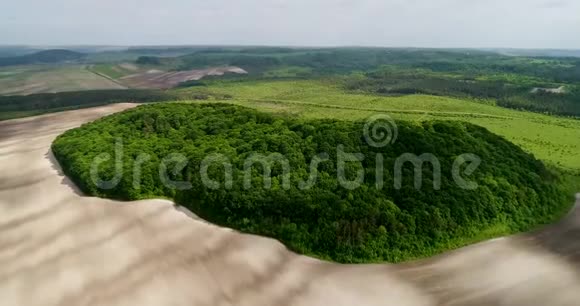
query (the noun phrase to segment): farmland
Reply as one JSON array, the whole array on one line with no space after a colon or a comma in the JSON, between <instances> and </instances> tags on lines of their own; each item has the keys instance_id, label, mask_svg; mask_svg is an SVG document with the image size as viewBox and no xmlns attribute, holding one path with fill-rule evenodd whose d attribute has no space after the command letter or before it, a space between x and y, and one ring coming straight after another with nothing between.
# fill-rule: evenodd
<instances>
[{"instance_id":1,"label":"farmland","mask_svg":"<svg viewBox=\"0 0 580 306\"><path fill-rule=\"evenodd\" d=\"M485 240L535 229L560 218L570 210L571 195L580 189L580 134L577 75L571 62L535 59L472 59L469 65L458 65L462 59L444 59L454 54L435 54L433 62L416 62L429 57L424 53L405 64L405 53L396 55L391 66L365 62L366 56L348 58L349 52L274 50L237 51L218 53L207 52L179 59L140 57L134 62L100 63L86 64L94 74L112 82L128 85L128 81L170 78L219 66L235 65L249 73L242 75L210 76L203 79L171 84L171 89L155 89L157 82L145 82L142 89L85 91L0 97L0 120L51 112L129 101L149 104L87 124L61 135L52 145L52 152L70 179L87 195L126 200L160 198L169 199L207 221L244 232L274 238L295 252L344 263L398 262L423 258ZM112 189L103 189L91 178L94 158L111 153L116 139L122 139L124 147L121 181ZM376 114L387 114L395 119L399 132L396 142L382 149L370 148L361 136L364 120ZM423 184L419 191L411 180L414 169L404 166L400 190L397 186L397 156L432 154L443 164L441 188L436 187L437 165L422 167ZM452 183L451 162L466 151L482 159L481 168L473 175L479 189L466 191ZM348 165L346 176L363 173L363 185L354 190L339 187L339 148L343 147L349 152L359 152L364 157L360 173L353 164ZM232 163L232 188L227 187L228 177L219 166L206 169L213 179L225 179L224 188L212 189L196 175L208 154L226 156ZM160 174L158 162L176 151L192 162L184 169L169 174L170 179L189 184L191 188L177 189L165 184ZM285 188L286 172L284 164L245 171L246 159L256 153L260 156L288 156L290 188ZM317 184L310 191L300 189L313 165L308 163L316 152L329 152L330 163L322 163ZM130 172L136 169L135 156L151 156L142 164L141 181L136 185ZM42 120L85 112L75 111L21 121L44 127ZM109 179L117 169L110 161L99 166L99 174ZM120 104L95 110L114 109L121 110L135 105ZM382 180L376 175L380 163L386 172ZM273 176L269 182L260 173L269 171ZM489 70L473 69L485 62ZM245 189L246 176L252 189ZM38 158L46 158L44 148ZM57 69L72 68L68 64Z\"/></svg>"},{"instance_id":2,"label":"farmland","mask_svg":"<svg viewBox=\"0 0 580 306\"><path fill-rule=\"evenodd\" d=\"M88 71L84 65L68 65L64 66L42 65L30 65L26 66L12 66L0 68L0 95L25 95L37 93L57 92L74 91L94 89L125 89L125 87L114 82L108 79Z\"/></svg>"},{"instance_id":3,"label":"farmland","mask_svg":"<svg viewBox=\"0 0 580 306\"><path fill-rule=\"evenodd\" d=\"M177 86L181 83L193 80L197 80L209 75L218 76L228 73L246 74L245 70L235 67L222 67L181 71L164 71L145 66L139 66L129 63L120 64L72 65L57 66L53 65L37 65L0 67L0 95L22 95L90 90L104 90L133 88L138 89L167 89Z\"/></svg>"},{"instance_id":4,"label":"farmland","mask_svg":"<svg viewBox=\"0 0 580 306\"><path fill-rule=\"evenodd\" d=\"M26 99L7 97L0 99L1 119L124 101L143 102L181 100L208 100L247 106L270 112L285 113L308 118L362 119L378 112L387 113L396 119L423 121L434 119L467 121L484 127L521 146L544 161L566 168L580 169L580 121L576 119L580 114L579 60L571 58L541 58L511 57L484 51L351 48L251 48L218 47L212 48L131 50L138 56L132 60L122 59L95 61L85 65L55 65L15 66L0 69L0 94L10 95L79 90L72 96L50 97L51 101L43 101L41 96ZM145 91L122 93L118 91L103 91L103 102L98 102L98 92L81 92L88 89L117 89L125 87L145 90L162 89L149 92ZM206 75L220 74L230 69L248 73L214 77Z\"/></svg>"}]
</instances>

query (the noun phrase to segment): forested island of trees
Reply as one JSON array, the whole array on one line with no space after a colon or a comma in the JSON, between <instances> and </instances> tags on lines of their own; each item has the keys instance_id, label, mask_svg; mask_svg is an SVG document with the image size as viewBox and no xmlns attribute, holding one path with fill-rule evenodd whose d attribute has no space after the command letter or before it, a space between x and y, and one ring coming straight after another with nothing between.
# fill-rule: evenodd
<instances>
[{"instance_id":1,"label":"forested island of trees","mask_svg":"<svg viewBox=\"0 0 580 306\"><path fill-rule=\"evenodd\" d=\"M66 173L86 194L125 200L164 197L173 199L208 221L249 233L277 238L294 251L326 259L347 263L391 261L396 262L430 255L486 238L526 230L554 220L568 209L571 202L558 174L515 145L479 126L455 121L433 121L420 123L397 121L398 135L397 140L383 147L370 146L364 135L365 121L309 120L269 114L242 107L222 104L165 103L143 106L107 117L66 132L53 143L52 150ZM435 181L436 167L426 162L420 170L423 177L421 188L416 188L414 164L403 165L401 186L396 187L396 164L399 157L408 153L418 155L429 153L437 157L441 171L440 187ZM476 154L481 160L480 167L465 177L478 188L463 188L455 181L452 171L454 162L464 153ZM115 158L101 160L97 172L91 173L95 161L104 153L114 156L120 140L122 144L119 182L108 189L99 188L90 177L96 175L104 180L115 180ZM347 162L344 175L351 181L361 173L365 181L356 188L345 188L338 179L340 151L360 154L361 162ZM267 166L257 163L247 171L247 161L258 154L271 157L271 181L266 183L263 172ZM326 152L326 160L318 164L316 181L309 189L304 187L312 172L311 161ZM169 185L159 173L162 163L168 170L166 179L187 185ZM179 159L166 164L167 158L177 153L188 161L178 167ZM204 161L209 156L221 157L204 169ZM204 171L217 185L207 184L201 175ZM281 156L288 161L289 171L275 158ZM377 175L377 168L385 169L381 180ZM135 180L135 167L141 168L139 178ZM225 174L230 164L231 177Z\"/></svg>"}]
</instances>

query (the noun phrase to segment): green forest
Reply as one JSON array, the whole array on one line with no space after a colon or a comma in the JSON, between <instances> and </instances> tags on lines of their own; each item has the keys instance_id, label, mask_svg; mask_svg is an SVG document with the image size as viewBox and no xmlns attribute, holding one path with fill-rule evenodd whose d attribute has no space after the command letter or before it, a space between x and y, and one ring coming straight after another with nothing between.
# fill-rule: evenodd
<instances>
[{"instance_id":1,"label":"green forest","mask_svg":"<svg viewBox=\"0 0 580 306\"><path fill-rule=\"evenodd\" d=\"M508 108L526 110L543 113L576 117L580 117L580 87L575 84L556 83L537 78L514 74L490 74L462 72L442 73L424 69L402 69L390 67L384 67L379 70L348 78L345 84L345 88L352 91L360 91L374 94L395 96L421 94L462 98L473 98L485 101L493 101L496 105Z\"/></svg>"},{"instance_id":2,"label":"green forest","mask_svg":"<svg viewBox=\"0 0 580 306\"><path fill-rule=\"evenodd\" d=\"M381 148L369 146L364 135L365 121L350 121L311 119L265 113L243 107L217 103L166 103L143 106L107 117L66 132L53 143L52 150L66 173L86 194L126 200L160 197L172 199L208 221L245 232L276 238L296 252L345 263L376 262L397 262L427 256L492 237L527 230L552 221L568 210L571 202L564 175L550 168L517 146L479 126L459 121L396 121L398 136L395 142ZM94 162L103 152L113 156L122 142L120 180L107 188L99 188L91 178ZM430 153L437 157L441 171L440 187L434 177L438 168L428 163L418 168L423 178L421 188L416 188L413 178L416 170L412 163L403 164L401 187L395 184L397 159L406 153L418 155ZM452 172L454 162L464 153L476 154L481 160L479 167L464 178L478 185L474 191L458 186ZM361 174L365 181L356 188L345 188L338 178L342 152L359 153L358 162L346 162L344 175L350 181ZM95 173L104 181L116 178L115 157L102 161ZM305 190L305 182L309 182L313 171L317 172L315 183ZM248 169L247 162L256 158L260 161ZM160 175L161 164L167 171L167 178ZM204 183L203 173L216 184ZM212 163L203 165L208 156L215 158ZM165 159L177 154L186 159ZM271 172L271 181L264 177L263 172ZM377 176L377 168L384 171L382 176ZM135 181L135 168L141 169ZM313 169L313 160L320 160Z\"/></svg>"}]
</instances>

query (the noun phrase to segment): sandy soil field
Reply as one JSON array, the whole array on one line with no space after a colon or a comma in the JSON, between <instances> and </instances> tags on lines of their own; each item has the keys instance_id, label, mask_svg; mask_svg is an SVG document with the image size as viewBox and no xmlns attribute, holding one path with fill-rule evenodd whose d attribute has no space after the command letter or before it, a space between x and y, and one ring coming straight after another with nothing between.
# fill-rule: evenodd
<instances>
[{"instance_id":1,"label":"sandy soil field","mask_svg":"<svg viewBox=\"0 0 580 306\"><path fill-rule=\"evenodd\" d=\"M245 305L249 306L318 305L391 305L395 306L476 305L537 306L580 305L580 281L578 270L580 259L580 213L576 209L562 222L535 233L493 240L423 261L399 265L342 265L323 262L290 252L277 241L240 233L214 226L183 212L168 201L154 200L125 203L83 196L63 174L50 152L50 145L54 138L66 130L103 116L136 106L130 103L0 122L0 305L5 306L95 305L118 306L182 306Z\"/></svg>"}]
</instances>

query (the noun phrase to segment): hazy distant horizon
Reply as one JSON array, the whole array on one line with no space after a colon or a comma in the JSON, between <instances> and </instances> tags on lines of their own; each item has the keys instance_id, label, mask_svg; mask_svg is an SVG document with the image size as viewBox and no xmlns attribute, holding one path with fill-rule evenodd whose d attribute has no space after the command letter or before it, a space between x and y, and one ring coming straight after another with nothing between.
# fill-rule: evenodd
<instances>
[{"instance_id":1,"label":"hazy distant horizon","mask_svg":"<svg viewBox=\"0 0 580 306\"><path fill-rule=\"evenodd\" d=\"M48 45L4 44L0 43L0 48L20 48L43 49L57 49L61 48L65 49L84 48L107 48L123 50L130 48L192 48L200 48L204 47L211 48L216 48L220 47L229 48L233 48L237 47L244 48L258 47L273 48L319 48L323 49L328 48L373 48L396 49L417 49L450 50L469 50L492 51L502 50L537 51L580 51L580 48L534 48L500 47L427 47L405 46L383 46L361 45L330 45L326 46L314 45L281 45L227 44L179 44L157 45L153 44L147 45L118 45L96 44L68 44Z\"/></svg>"},{"instance_id":2,"label":"hazy distant horizon","mask_svg":"<svg viewBox=\"0 0 580 306\"><path fill-rule=\"evenodd\" d=\"M230 1L226 0L203 1L169 0L162 2L151 0L103 1L85 2L70 0L39 1L35 0L8 2L0 13L0 42L5 45L60 46L68 45L155 46L163 45L306 46L326 47L349 46L434 48L515 49L555 49L580 50L580 1L568 0L490 0L486 1L442 0L253 0Z\"/></svg>"}]
</instances>

